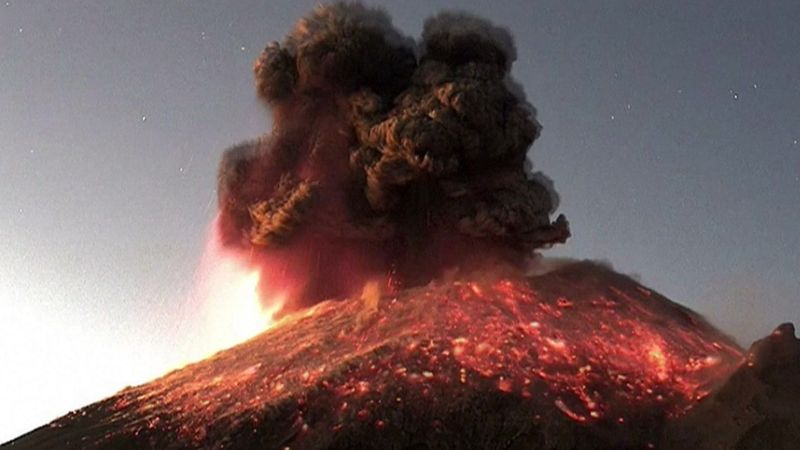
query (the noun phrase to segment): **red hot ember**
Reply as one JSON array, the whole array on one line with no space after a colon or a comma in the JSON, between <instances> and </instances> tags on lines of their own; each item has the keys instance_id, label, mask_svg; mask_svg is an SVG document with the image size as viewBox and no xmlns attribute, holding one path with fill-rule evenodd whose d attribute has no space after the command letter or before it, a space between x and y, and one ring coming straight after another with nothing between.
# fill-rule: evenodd
<instances>
[{"instance_id":1,"label":"red hot ember","mask_svg":"<svg viewBox=\"0 0 800 450\"><path fill-rule=\"evenodd\" d=\"M154 442L160 448L193 445L212 447L233 434L240 437L232 448L275 442L294 448L335 448L336 439L366 439L367 430L374 449L409 439L404 433L411 429L426 430L452 443L459 440L465 423L479 422L476 427L492 425L486 417L504 417L511 425L509 433L571 426L575 433L601 432L630 438L630 448L641 448L657 437L663 425L684 414L743 362L741 349L697 315L621 275L590 263L577 263L535 278L507 277L449 281L384 296L374 306L368 298L321 303L307 311L286 317L273 328L252 340L143 386L132 388L53 424L63 430L77 430L85 420L102 422L103 443Z\"/></svg>"}]
</instances>

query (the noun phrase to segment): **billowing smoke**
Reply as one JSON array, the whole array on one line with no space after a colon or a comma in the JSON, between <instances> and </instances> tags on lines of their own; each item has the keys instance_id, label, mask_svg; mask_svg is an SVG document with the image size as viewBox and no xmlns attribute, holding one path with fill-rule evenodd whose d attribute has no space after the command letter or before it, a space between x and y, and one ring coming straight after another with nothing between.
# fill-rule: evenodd
<instances>
[{"instance_id":1,"label":"billowing smoke","mask_svg":"<svg viewBox=\"0 0 800 450\"><path fill-rule=\"evenodd\" d=\"M419 43L397 32L385 12L356 4L322 5L300 21L282 43L270 43L255 63L257 93L272 110L274 126L269 136L231 148L224 153L219 170L219 233L224 245L240 251L262 270L263 289L287 293L289 310L360 290L366 280L381 276L406 286L424 283L453 267L474 268L489 265L521 266L537 249L565 241L570 235L565 217L549 219L558 202L549 179L533 172L526 153L541 131L534 111L509 73L516 54L510 33L479 18L463 14L443 13L427 20Z\"/></svg>"}]
</instances>

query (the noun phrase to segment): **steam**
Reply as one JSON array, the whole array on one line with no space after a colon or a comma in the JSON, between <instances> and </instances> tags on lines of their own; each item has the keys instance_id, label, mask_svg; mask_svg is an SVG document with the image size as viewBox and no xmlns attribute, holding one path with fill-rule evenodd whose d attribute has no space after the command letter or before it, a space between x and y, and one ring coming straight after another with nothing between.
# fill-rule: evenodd
<instances>
[{"instance_id":1,"label":"steam","mask_svg":"<svg viewBox=\"0 0 800 450\"><path fill-rule=\"evenodd\" d=\"M299 21L282 43L269 43L254 65L258 96L272 109L274 126L270 135L229 149L223 155L219 172L219 235L225 246L239 250L262 269L264 289L283 292L290 299L289 310L328 298L358 292L366 280L389 276L393 282L409 285L424 283L454 267L470 268L500 263L520 267L540 248L563 242L570 236L565 217L550 221L558 201L549 179L533 172L526 153L541 131L535 112L509 74L516 53L510 33L479 18L464 14L444 13L427 20L419 43L399 34L384 11L357 4L338 3L319 7Z\"/></svg>"}]
</instances>

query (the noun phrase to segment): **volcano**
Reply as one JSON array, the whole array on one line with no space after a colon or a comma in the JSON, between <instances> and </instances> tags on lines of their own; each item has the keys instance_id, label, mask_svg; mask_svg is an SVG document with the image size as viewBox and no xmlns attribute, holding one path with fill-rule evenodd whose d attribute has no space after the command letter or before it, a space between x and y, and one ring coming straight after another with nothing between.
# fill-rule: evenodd
<instances>
[{"instance_id":1,"label":"volcano","mask_svg":"<svg viewBox=\"0 0 800 450\"><path fill-rule=\"evenodd\" d=\"M787 325L747 353L696 314L605 266L578 261L538 276L490 276L460 277L398 292L381 294L374 284L361 297L327 302L285 317L272 328L247 342L71 413L6 444L10 448L270 448L315 449L362 448L566 449L579 448L687 448L734 448L740 440L758 442L758 426L783 439L797 424L798 395L783 394L775 407L774 392L797 392L800 345ZM706 436L711 430L728 440ZM770 415L782 415L779 421L765 420Z\"/></svg>"}]
</instances>

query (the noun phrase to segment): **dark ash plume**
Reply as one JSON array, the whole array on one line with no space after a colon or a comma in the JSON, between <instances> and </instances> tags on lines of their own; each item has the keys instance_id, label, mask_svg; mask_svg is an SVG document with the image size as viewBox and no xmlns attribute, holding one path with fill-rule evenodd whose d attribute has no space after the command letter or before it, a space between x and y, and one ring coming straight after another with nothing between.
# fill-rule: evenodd
<instances>
[{"instance_id":1,"label":"dark ash plume","mask_svg":"<svg viewBox=\"0 0 800 450\"><path fill-rule=\"evenodd\" d=\"M222 157L219 174L219 233L226 245L246 251L263 270L265 290L287 291L292 302L289 309L357 291L368 278L390 274L403 284L425 283L450 267L474 267L489 263L522 264L537 249L565 241L570 235L565 217L549 220L558 200L547 177L531 174L527 151L542 129L509 72L516 55L511 36L507 31L471 15L444 13L427 20L419 44L401 35L384 12L357 4L340 3L319 7L300 21L283 43L270 43L254 65L258 95L272 108L275 123L270 136L229 149Z\"/></svg>"}]
</instances>

